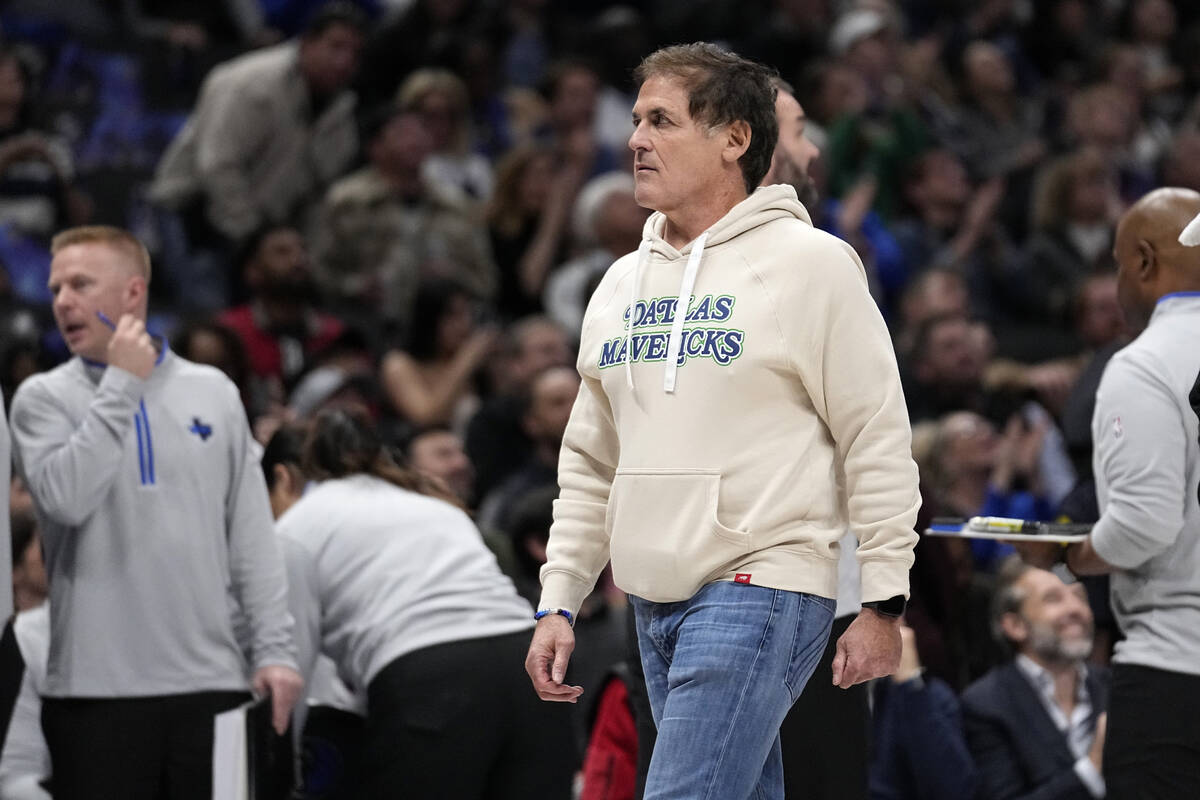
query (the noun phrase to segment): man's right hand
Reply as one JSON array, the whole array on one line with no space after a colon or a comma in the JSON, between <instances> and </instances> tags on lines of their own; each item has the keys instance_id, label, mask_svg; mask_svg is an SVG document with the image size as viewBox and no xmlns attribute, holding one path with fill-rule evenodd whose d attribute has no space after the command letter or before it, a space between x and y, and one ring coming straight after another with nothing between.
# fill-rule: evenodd
<instances>
[{"instance_id":1,"label":"man's right hand","mask_svg":"<svg viewBox=\"0 0 1200 800\"><path fill-rule=\"evenodd\" d=\"M573 631L567 619L558 614L550 614L538 621L525 662L525 668L531 679L535 690L540 698L547 701L575 703L583 691L582 687L563 684L570 657L575 644Z\"/></svg>"},{"instance_id":2,"label":"man's right hand","mask_svg":"<svg viewBox=\"0 0 1200 800\"><path fill-rule=\"evenodd\" d=\"M902 642L899 619L883 615L869 608L863 608L838 640L832 667L833 684L845 690L856 684L892 674L899 667L902 653Z\"/></svg>"},{"instance_id":3,"label":"man's right hand","mask_svg":"<svg viewBox=\"0 0 1200 800\"><path fill-rule=\"evenodd\" d=\"M107 346L107 361L109 365L121 368L143 379L148 378L153 370L158 355L142 321L131 314L126 313L121 316Z\"/></svg>"}]
</instances>

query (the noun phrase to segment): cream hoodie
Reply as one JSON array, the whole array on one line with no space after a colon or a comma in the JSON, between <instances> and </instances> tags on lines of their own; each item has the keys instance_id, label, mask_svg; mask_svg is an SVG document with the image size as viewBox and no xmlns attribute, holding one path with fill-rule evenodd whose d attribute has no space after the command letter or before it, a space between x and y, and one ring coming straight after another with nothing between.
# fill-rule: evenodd
<instances>
[{"instance_id":1,"label":"cream hoodie","mask_svg":"<svg viewBox=\"0 0 1200 800\"><path fill-rule=\"evenodd\" d=\"M639 250L614 262L592 297L583 322L578 368L583 380L560 454L559 487L542 581L541 608L577 609L610 557L617 586L632 594L658 603L685 600L707 583L724 580L836 597L839 540L848 527L858 538L864 601L907 595L919 501L917 468L911 457L908 416L888 331L868 291L864 268L851 247L814 227L790 186L761 187L680 251L661 238L666 219L658 212L648 219ZM686 316L675 315L681 297L688 297Z\"/></svg>"}]
</instances>

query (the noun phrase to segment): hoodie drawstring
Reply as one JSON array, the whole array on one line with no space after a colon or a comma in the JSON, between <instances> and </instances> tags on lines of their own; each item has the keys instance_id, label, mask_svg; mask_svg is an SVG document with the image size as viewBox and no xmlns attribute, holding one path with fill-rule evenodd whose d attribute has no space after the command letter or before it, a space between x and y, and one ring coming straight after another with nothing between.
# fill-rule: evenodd
<instances>
[{"instance_id":1,"label":"hoodie drawstring","mask_svg":"<svg viewBox=\"0 0 1200 800\"><path fill-rule=\"evenodd\" d=\"M664 392L674 393L678 368L678 359L682 348L683 328L696 280L708 233L706 231L695 240L683 274L668 343L667 361L664 376Z\"/></svg>"},{"instance_id":2,"label":"hoodie drawstring","mask_svg":"<svg viewBox=\"0 0 1200 800\"><path fill-rule=\"evenodd\" d=\"M644 263L648 260L651 244L650 240L644 238L639 244L630 290L628 309L629 315L625 340L625 369L628 388L634 392L634 384L632 372L632 364L633 348L632 337L636 313L636 305L641 275Z\"/></svg>"}]
</instances>

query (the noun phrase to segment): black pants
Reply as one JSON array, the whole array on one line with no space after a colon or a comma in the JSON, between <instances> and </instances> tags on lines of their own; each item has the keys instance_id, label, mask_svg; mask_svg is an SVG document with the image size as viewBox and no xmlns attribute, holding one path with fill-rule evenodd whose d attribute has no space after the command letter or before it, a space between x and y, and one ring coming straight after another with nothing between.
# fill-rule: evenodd
<instances>
[{"instance_id":1,"label":"black pants","mask_svg":"<svg viewBox=\"0 0 1200 800\"><path fill-rule=\"evenodd\" d=\"M576 757L567 705L540 701L522 667L532 631L522 631L514 634L436 645L400 657L383 669L368 686L368 713L361 795L369 800L569 800Z\"/></svg>"},{"instance_id":2,"label":"black pants","mask_svg":"<svg viewBox=\"0 0 1200 800\"><path fill-rule=\"evenodd\" d=\"M787 796L809 800L864 800L867 796L868 751L870 721L866 683L844 690L832 685L832 666L837 641L855 617L848 615L835 620L826 649L819 664L781 726L781 740Z\"/></svg>"},{"instance_id":3,"label":"black pants","mask_svg":"<svg viewBox=\"0 0 1200 800\"><path fill-rule=\"evenodd\" d=\"M1141 666L1118 664L1113 667L1103 765L1108 800L1194 800L1200 797L1200 676L1172 672Z\"/></svg>"},{"instance_id":4,"label":"black pants","mask_svg":"<svg viewBox=\"0 0 1200 800\"><path fill-rule=\"evenodd\" d=\"M250 699L245 692L206 692L189 694L141 698L95 699L44 699L42 710L42 725L53 765L52 789L55 800L211 800L213 716Z\"/></svg>"},{"instance_id":5,"label":"black pants","mask_svg":"<svg viewBox=\"0 0 1200 800\"><path fill-rule=\"evenodd\" d=\"M361 762L366 721L359 715L339 709L325 706L309 706L302 739L302 790L298 796L304 800L350 800L358 796L357 782L362 771Z\"/></svg>"}]
</instances>

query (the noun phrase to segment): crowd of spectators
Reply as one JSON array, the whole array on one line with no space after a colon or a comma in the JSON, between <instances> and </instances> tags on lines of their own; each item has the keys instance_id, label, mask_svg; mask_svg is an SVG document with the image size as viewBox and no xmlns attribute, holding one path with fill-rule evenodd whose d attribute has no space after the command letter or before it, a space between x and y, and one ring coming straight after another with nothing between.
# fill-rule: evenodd
<instances>
[{"instance_id":1,"label":"crowd of spectators","mask_svg":"<svg viewBox=\"0 0 1200 800\"><path fill-rule=\"evenodd\" d=\"M1120 313L1111 251L1114 223L1126 207L1157 185L1200 189L1200 5L1166 0L649 0L363 0L322 5L314 0L56 2L15 0L0 7L0 377L6 404L23 379L68 357L46 303L50 236L68 226L92 222L125 226L146 243L154 259L150 326L186 358L217 366L236 382L258 441L331 407L365 408L390 446L410 466L437 479L469 510L521 594L533 599L555 492L557 452L578 385L573 358L587 297L613 259L636 248L647 213L634 200L628 147L633 66L658 45L704 38L771 65L794 87L819 156L809 167L814 194L803 197L816 224L851 243L861 256L901 364L925 503L922 518L984 514L1092 522L1090 415L1102 365L1131 337ZM960 797L964 785L911 772L958 769L942 727L961 731L957 695L1007 659L992 607L1004 577L1005 548L922 537L914 566L904 669L878 701L876 797ZM626 658L624 597L603 579L579 620L579 650L598 697L605 670ZM40 592L36 529L14 488L14 579L19 608L33 607ZM1096 633L1090 661L1103 665L1117 636L1101 581L1086 586ZM982 797L1016 797L995 764L978 763ZM915 746L903 725L938 734L928 760L892 749ZM976 758L995 758L1005 730L988 729ZM581 765L593 706L584 703L576 728ZM1095 786L1054 774L1063 798Z\"/></svg>"}]
</instances>

